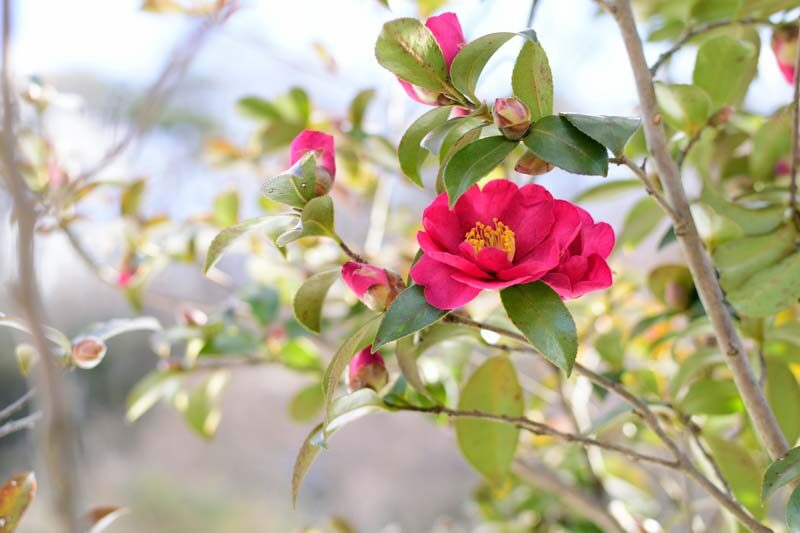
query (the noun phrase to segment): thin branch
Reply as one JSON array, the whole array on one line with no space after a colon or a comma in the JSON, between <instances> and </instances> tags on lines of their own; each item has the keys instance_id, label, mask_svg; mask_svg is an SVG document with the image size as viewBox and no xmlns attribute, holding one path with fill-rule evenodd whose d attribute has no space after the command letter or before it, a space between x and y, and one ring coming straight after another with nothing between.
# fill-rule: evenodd
<instances>
[{"instance_id":1,"label":"thin branch","mask_svg":"<svg viewBox=\"0 0 800 533\"><path fill-rule=\"evenodd\" d=\"M366 259L357 253L352 250L347 244L340 239L337 239L339 245L343 252L351 259L356 262L363 263L367 263Z\"/></svg>"},{"instance_id":2,"label":"thin branch","mask_svg":"<svg viewBox=\"0 0 800 533\"><path fill-rule=\"evenodd\" d=\"M1 410L0 411L0 421L9 418L24 407L28 401L32 399L35 393L34 389L29 389L25 394Z\"/></svg>"},{"instance_id":3,"label":"thin branch","mask_svg":"<svg viewBox=\"0 0 800 533\"><path fill-rule=\"evenodd\" d=\"M539 0L532 0L529 12L527 19L526 28L532 28L538 6Z\"/></svg>"},{"instance_id":4,"label":"thin branch","mask_svg":"<svg viewBox=\"0 0 800 533\"><path fill-rule=\"evenodd\" d=\"M796 55L793 84L794 88L792 106L792 148L791 169L789 189L789 202L791 214L796 223L800 228L800 212L797 205L797 182L798 166L800 157L799 153L800 149L798 136L800 128L800 38L797 38Z\"/></svg>"},{"instance_id":5,"label":"thin branch","mask_svg":"<svg viewBox=\"0 0 800 533\"><path fill-rule=\"evenodd\" d=\"M718 20L695 26L688 29L668 50L661 54L655 62L649 69L650 75L654 76L662 65L668 60L689 41L695 37L720 28L732 25L772 25L773 23L768 19L754 18L751 17L734 20Z\"/></svg>"},{"instance_id":6,"label":"thin branch","mask_svg":"<svg viewBox=\"0 0 800 533\"><path fill-rule=\"evenodd\" d=\"M648 194L652 196L659 204L662 208L673 220L676 218L675 213L661 190L656 186L643 168L639 166L626 155L608 160L612 163L626 166L633 171L636 176L643 183Z\"/></svg>"},{"instance_id":7,"label":"thin branch","mask_svg":"<svg viewBox=\"0 0 800 533\"><path fill-rule=\"evenodd\" d=\"M701 434L702 432L700 427L692 421L691 416L680 412L673 408L678 418L681 422L689 431L696 446L710 466L714 472L717 478L729 497L733 498L733 492L729 483L722 472L716 460L703 442Z\"/></svg>"},{"instance_id":8,"label":"thin branch","mask_svg":"<svg viewBox=\"0 0 800 533\"><path fill-rule=\"evenodd\" d=\"M0 438L3 438L13 433L23 430L32 429L39 420L41 419L42 415L41 411L37 411L22 418L10 421L0 426Z\"/></svg>"},{"instance_id":9,"label":"thin branch","mask_svg":"<svg viewBox=\"0 0 800 533\"><path fill-rule=\"evenodd\" d=\"M670 153L657 105L652 78L644 56L643 46L637 29L630 3L624 0L616 0L613 12L629 55L643 116L643 125L646 139L658 173L671 205L677 216L674 225L677 238L681 245L701 300L710 320L721 350L725 354L735 382L757 432L772 458L778 458L787 451L788 445L772 410L759 386L743 344L725 304L723 294L713 267L695 226L679 170Z\"/></svg>"},{"instance_id":10,"label":"thin branch","mask_svg":"<svg viewBox=\"0 0 800 533\"><path fill-rule=\"evenodd\" d=\"M75 430L71 416L71 406L62 381L62 377L44 330L42 316L42 304L36 274L35 246L36 206L17 165L17 150L15 130L15 106L12 93L9 62L11 35L11 0L3 0L2 11L2 68L0 72L3 106L2 157L4 176L13 199L17 223L18 256L18 279L17 296L41 360L39 367L42 385L41 391L45 408L44 453L52 486L50 490L61 530L68 533L78 533L81 529L78 511L78 479L75 461L76 453Z\"/></svg>"}]
</instances>

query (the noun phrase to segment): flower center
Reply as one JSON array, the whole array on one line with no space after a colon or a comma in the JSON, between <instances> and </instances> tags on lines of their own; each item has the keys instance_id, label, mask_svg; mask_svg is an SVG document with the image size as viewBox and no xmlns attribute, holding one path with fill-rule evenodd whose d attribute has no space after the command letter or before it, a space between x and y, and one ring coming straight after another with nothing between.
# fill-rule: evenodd
<instances>
[{"instance_id":1,"label":"flower center","mask_svg":"<svg viewBox=\"0 0 800 533\"><path fill-rule=\"evenodd\" d=\"M497 248L506 252L509 261L513 261L515 253L515 233L507 226L496 218L493 218L493 225L486 225L481 222L477 222L473 228L465 235L465 240L472 246L476 253L485 248Z\"/></svg>"}]
</instances>

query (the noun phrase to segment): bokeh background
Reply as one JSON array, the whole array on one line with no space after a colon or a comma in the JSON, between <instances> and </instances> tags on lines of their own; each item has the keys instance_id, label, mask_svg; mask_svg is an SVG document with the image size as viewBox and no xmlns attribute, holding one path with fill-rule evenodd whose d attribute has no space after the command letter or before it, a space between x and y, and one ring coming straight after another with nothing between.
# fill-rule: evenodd
<instances>
[{"instance_id":1,"label":"bokeh background","mask_svg":"<svg viewBox=\"0 0 800 533\"><path fill-rule=\"evenodd\" d=\"M305 383L296 375L275 367L237 369L224 398L222 422L215 440L206 442L190 432L174 410L158 406L133 425L124 421L126 393L157 361L144 333L113 340L109 356L98 369L69 376L80 422L83 484L90 504L124 504L134 511L109 529L114 532L283 532L326 523L332 516L342 516L360 531L472 531L475 512L469 498L479 479L457 454L451 433L413 415L375 415L343 430L311 468L295 512L290 508L289 487L292 462L309 427L290 421L285 412L290 396ZM182 221L206 212L218 192L234 187L241 192L243 218L257 213L258 186L264 178L250 168L214 166L204 157L203 148L210 136L222 136L246 144L253 124L235 112L235 102L245 94L271 98L297 85L309 91L316 114L340 115L358 90L373 88L378 92L366 118L367 128L395 141L422 107L409 100L394 79L373 58L373 44L382 24L393 17L416 15L417 2L390 0L391 12L375 0L243 0L240 10L209 38L153 128L103 174L112 178L146 177L151 185L143 209ZM38 76L61 91L47 124L65 166L77 168L100 157L125 131L122 126L171 53L200 22L195 17L141 11L141 0L20 0L15 3L13 54L15 81L22 86L30 76ZM615 25L588 0L541 0L533 25L548 54L555 81L557 111L626 115L636 114L632 79ZM59 233L40 239L39 265L48 321L69 334L94 321L135 315L121 293L98 281ZM195 265L172 265L156 277L144 311L168 324L175 321L175 301L215 306L260 276L234 255L221 263L226 283L209 282ZM123 229L118 220L118 190L108 189L83 208L80 235L96 257L115 265L122 252ZM523 29L531 4L524 0L464 0L447 3L446 9L458 12L468 40L490 32ZM767 114L790 100L790 87L782 80L767 45L763 47L757 76L744 107ZM14 244L9 224L9 198L0 195L0 310L13 315L16 305L7 288L14 275ZM40 464L31 434L22 433L0 441L0 478ZM16 337L0 329L0 406L19 396L28 386L18 373L13 353ZM379 187L392 206L413 219L428 202L432 193L413 192L402 176L386 174ZM494 58L479 87L479 95L505 95L516 46L510 43ZM364 247L370 208L352 198L338 214L337 226L359 249ZM541 180L558 196L569 198L603 178L570 178L556 170ZM636 272L661 259L652 241L632 255L618 251L614 268ZM593 214L619 227L630 199L586 205ZM46 499L37 500L21 528L22 532L49 532ZM691 78L691 52L681 52L671 63L668 76L676 83ZM665 46L655 42L646 49L652 61ZM286 166L286 154L279 154L272 163L276 171ZM367 245L373 257L382 257L374 237ZM270 256L260 268L267 271L279 260Z\"/></svg>"}]
</instances>

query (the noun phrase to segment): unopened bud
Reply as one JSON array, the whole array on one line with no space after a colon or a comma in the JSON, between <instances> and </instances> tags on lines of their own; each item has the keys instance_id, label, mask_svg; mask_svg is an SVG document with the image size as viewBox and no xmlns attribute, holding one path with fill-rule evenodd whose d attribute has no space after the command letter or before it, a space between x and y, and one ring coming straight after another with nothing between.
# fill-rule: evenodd
<instances>
[{"instance_id":1,"label":"unopened bud","mask_svg":"<svg viewBox=\"0 0 800 533\"><path fill-rule=\"evenodd\" d=\"M75 340L72 345L71 358L75 366L84 369L90 369L96 367L103 359L106 353L107 349L105 342L100 338L92 336L87 336Z\"/></svg>"},{"instance_id":2,"label":"unopened bud","mask_svg":"<svg viewBox=\"0 0 800 533\"><path fill-rule=\"evenodd\" d=\"M348 376L348 388L352 392L365 388L371 388L377 392L387 384L388 380L388 373L383 359L379 352L371 353L371 345L365 348L350 361Z\"/></svg>"},{"instance_id":3,"label":"unopened bud","mask_svg":"<svg viewBox=\"0 0 800 533\"><path fill-rule=\"evenodd\" d=\"M381 268L368 264L351 261L342 266L342 277L345 283L366 306L375 311L382 312L386 310L403 289L404 285L398 275L388 272Z\"/></svg>"},{"instance_id":4,"label":"unopened bud","mask_svg":"<svg viewBox=\"0 0 800 533\"><path fill-rule=\"evenodd\" d=\"M798 29L796 24L789 24L778 27L774 30L771 42L772 48L782 74L788 83L793 84L794 80L797 49Z\"/></svg>"},{"instance_id":5,"label":"unopened bud","mask_svg":"<svg viewBox=\"0 0 800 533\"><path fill-rule=\"evenodd\" d=\"M545 161L529 151L528 151L519 159L515 167L515 171L524 174L532 175L534 176L544 174L553 170L554 165Z\"/></svg>"},{"instance_id":6,"label":"unopened bud","mask_svg":"<svg viewBox=\"0 0 800 533\"><path fill-rule=\"evenodd\" d=\"M501 98L496 99L493 111L494 123L503 135L505 137L510 140L519 140L527 133L531 125L531 112L528 106L515 97Z\"/></svg>"}]
</instances>

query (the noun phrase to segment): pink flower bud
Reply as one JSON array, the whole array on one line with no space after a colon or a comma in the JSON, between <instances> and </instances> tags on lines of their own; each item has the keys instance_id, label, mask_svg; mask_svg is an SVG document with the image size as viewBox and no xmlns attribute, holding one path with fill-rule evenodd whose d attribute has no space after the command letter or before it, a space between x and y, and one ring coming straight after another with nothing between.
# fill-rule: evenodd
<instances>
[{"instance_id":1,"label":"pink flower bud","mask_svg":"<svg viewBox=\"0 0 800 533\"><path fill-rule=\"evenodd\" d=\"M291 164L296 164L307 152L313 152L317 162L316 175L316 193L321 196L327 193L333 185L336 172L334 142L333 137L323 132L311 130L304 130L293 139L290 146L290 158Z\"/></svg>"},{"instance_id":2,"label":"pink flower bud","mask_svg":"<svg viewBox=\"0 0 800 533\"><path fill-rule=\"evenodd\" d=\"M496 99L493 111L494 122L503 135L510 140L519 140L526 134L531 125L531 111L525 104L515 97L501 98Z\"/></svg>"},{"instance_id":3,"label":"pink flower bud","mask_svg":"<svg viewBox=\"0 0 800 533\"><path fill-rule=\"evenodd\" d=\"M96 367L103 359L106 353L107 349L105 342L100 338L92 336L87 336L76 339L72 344L71 359L76 366L83 369L90 369Z\"/></svg>"},{"instance_id":4,"label":"pink flower bud","mask_svg":"<svg viewBox=\"0 0 800 533\"><path fill-rule=\"evenodd\" d=\"M553 170L554 166L540 158L528 150L520 159L519 159L515 167L515 171L524 174L532 175L534 176L544 174Z\"/></svg>"},{"instance_id":5,"label":"pink flower bud","mask_svg":"<svg viewBox=\"0 0 800 533\"><path fill-rule=\"evenodd\" d=\"M348 376L348 388L352 392L365 388L369 388L378 391L386 385L388 381L388 373L383 359L379 352L371 353L371 346L367 346L350 361Z\"/></svg>"},{"instance_id":6,"label":"pink flower bud","mask_svg":"<svg viewBox=\"0 0 800 533\"><path fill-rule=\"evenodd\" d=\"M366 306L375 311L382 312L386 310L400 291L404 288L402 281L397 275L370 264L351 261L344 264L342 268L342 279L351 290Z\"/></svg>"},{"instance_id":7,"label":"pink flower bud","mask_svg":"<svg viewBox=\"0 0 800 533\"><path fill-rule=\"evenodd\" d=\"M128 287L132 282L136 274L136 269L128 267L120 270L117 279L117 285L122 288Z\"/></svg>"},{"instance_id":8,"label":"pink flower bud","mask_svg":"<svg viewBox=\"0 0 800 533\"><path fill-rule=\"evenodd\" d=\"M772 48L777 61L779 68L785 79L790 84L794 84L795 66L797 58L797 49L798 29L795 24L791 24L778 27L774 30L771 42Z\"/></svg>"}]
</instances>

